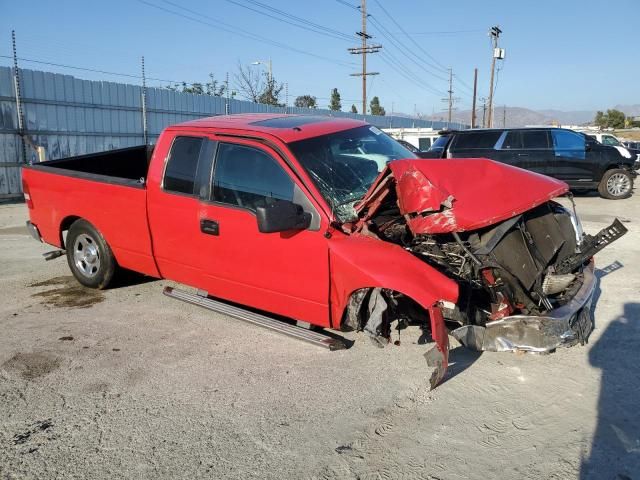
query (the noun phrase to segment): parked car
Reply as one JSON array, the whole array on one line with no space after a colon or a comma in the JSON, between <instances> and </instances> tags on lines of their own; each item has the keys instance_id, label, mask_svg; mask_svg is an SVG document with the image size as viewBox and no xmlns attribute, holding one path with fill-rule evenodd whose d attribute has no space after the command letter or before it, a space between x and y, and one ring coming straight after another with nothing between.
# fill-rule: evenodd
<instances>
[{"instance_id":1,"label":"parked car","mask_svg":"<svg viewBox=\"0 0 640 480\"><path fill-rule=\"evenodd\" d=\"M622 142L623 144L631 154L636 156L636 162L640 162L640 142L634 141L625 141L627 142Z\"/></svg>"},{"instance_id":2,"label":"parked car","mask_svg":"<svg viewBox=\"0 0 640 480\"><path fill-rule=\"evenodd\" d=\"M594 139L603 145L610 146L616 148L620 153L623 157L635 160L637 155L632 154L626 146L616 137L612 133L592 132L581 132Z\"/></svg>"},{"instance_id":3,"label":"parked car","mask_svg":"<svg viewBox=\"0 0 640 480\"><path fill-rule=\"evenodd\" d=\"M395 139L398 143L404 147L415 155L422 158L428 158L428 155L426 155L426 151L422 151L407 141L405 140L399 139Z\"/></svg>"},{"instance_id":4,"label":"parked car","mask_svg":"<svg viewBox=\"0 0 640 480\"><path fill-rule=\"evenodd\" d=\"M400 329L409 320L429 331L437 347L427 356L436 367L431 385L441 380L447 367L448 325L458 325L451 333L467 346L480 350L522 350L543 352L585 341L592 329L590 306L596 283L592 255L626 231L618 221L595 236L584 235L575 213L552 200L569 190L564 182L485 159L420 160L375 127L356 120L309 116L252 114L201 119L165 128L154 148L137 147L46 162L23 167L23 186L30 219L26 224L35 238L63 250L46 253L48 259L65 253L73 275L85 287L106 289L120 267L155 277L169 279L199 289L198 295L167 287L166 295L276 329L273 313L324 328L365 330L378 345L387 344L395 321ZM335 346L334 339L289 332L292 336ZM211 299L211 295L236 305Z\"/></svg>"},{"instance_id":5,"label":"parked car","mask_svg":"<svg viewBox=\"0 0 640 480\"><path fill-rule=\"evenodd\" d=\"M632 194L637 165L634 159L624 157L615 147L602 145L585 134L559 128L520 128L518 129L483 129L452 131L446 131L433 145L429 153L430 158L459 158L484 157L546 175L565 181L574 190L597 190L603 198L618 199L627 198Z\"/></svg>"}]
</instances>

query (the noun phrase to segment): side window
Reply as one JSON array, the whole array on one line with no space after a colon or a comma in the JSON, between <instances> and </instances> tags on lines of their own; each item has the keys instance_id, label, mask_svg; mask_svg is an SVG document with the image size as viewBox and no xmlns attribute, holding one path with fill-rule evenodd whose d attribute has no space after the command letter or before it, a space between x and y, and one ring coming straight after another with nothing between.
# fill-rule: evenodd
<instances>
[{"instance_id":1,"label":"side window","mask_svg":"<svg viewBox=\"0 0 640 480\"><path fill-rule=\"evenodd\" d=\"M265 206L277 199L293 201L294 182L273 157L258 149L245 146L229 144L219 144L215 165L212 198L215 201L248 209L254 211L259 206Z\"/></svg>"},{"instance_id":2,"label":"side window","mask_svg":"<svg viewBox=\"0 0 640 480\"><path fill-rule=\"evenodd\" d=\"M502 149L522 149L522 139L520 131L508 131L506 135L502 145Z\"/></svg>"},{"instance_id":3,"label":"side window","mask_svg":"<svg viewBox=\"0 0 640 480\"><path fill-rule=\"evenodd\" d=\"M452 148L452 150L472 149L489 149L493 148L503 132L497 131L489 131L486 132L462 133L456 136L455 144Z\"/></svg>"},{"instance_id":4,"label":"side window","mask_svg":"<svg viewBox=\"0 0 640 480\"><path fill-rule=\"evenodd\" d=\"M196 137L176 137L171 148L165 171L163 185L164 190L168 191L188 194L193 195L197 166L201 149L204 139Z\"/></svg>"},{"instance_id":5,"label":"side window","mask_svg":"<svg viewBox=\"0 0 640 480\"><path fill-rule=\"evenodd\" d=\"M543 130L533 130L529 131L521 131L522 139L522 144L524 149L545 149L549 148L549 142L547 132Z\"/></svg>"},{"instance_id":6,"label":"side window","mask_svg":"<svg viewBox=\"0 0 640 480\"><path fill-rule=\"evenodd\" d=\"M428 151L431 146L431 138L429 137L418 138L419 142L419 150L422 151Z\"/></svg>"},{"instance_id":7,"label":"side window","mask_svg":"<svg viewBox=\"0 0 640 480\"><path fill-rule=\"evenodd\" d=\"M585 159L585 137L574 132L562 130L553 130L552 132L555 154L556 156L560 156Z\"/></svg>"}]
</instances>

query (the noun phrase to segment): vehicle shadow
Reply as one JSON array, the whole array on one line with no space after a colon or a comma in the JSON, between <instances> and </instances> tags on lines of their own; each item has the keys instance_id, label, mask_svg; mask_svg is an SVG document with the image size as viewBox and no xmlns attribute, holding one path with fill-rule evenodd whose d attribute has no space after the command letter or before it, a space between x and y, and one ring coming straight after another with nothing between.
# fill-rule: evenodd
<instances>
[{"instance_id":1,"label":"vehicle shadow","mask_svg":"<svg viewBox=\"0 0 640 480\"><path fill-rule=\"evenodd\" d=\"M446 375L441 384L445 383L453 378L463 372L472 365L479 359L483 352L479 351L475 351L463 346L459 346L449 351L449 364Z\"/></svg>"},{"instance_id":2,"label":"vehicle shadow","mask_svg":"<svg viewBox=\"0 0 640 480\"><path fill-rule=\"evenodd\" d=\"M624 268L624 265L620 262L616 260L610 264L605 267L601 268L597 268L595 272L596 283L592 299L591 308L591 317L594 323L594 329L596 326L596 321L595 310L596 306L601 294L601 288L600 286L602 278L620 269Z\"/></svg>"},{"instance_id":3,"label":"vehicle shadow","mask_svg":"<svg viewBox=\"0 0 640 480\"><path fill-rule=\"evenodd\" d=\"M630 302L624 304L623 314L612 321L589 352L589 363L601 370L601 383L598 404L598 420L588 457L582 459L580 475L580 480L611 479L636 479L640 471L640 416L638 412L638 402L640 398L640 375L638 375L638 347L640 343L640 303Z\"/></svg>"},{"instance_id":4,"label":"vehicle shadow","mask_svg":"<svg viewBox=\"0 0 640 480\"><path fill-rule=\"evenodd\" d=\"M116 273L108 289L115 289L129 287L143 284L159 280L156 278L152 277L133 271L122 268L120 268Z\"/></svg>"}]
</instances>

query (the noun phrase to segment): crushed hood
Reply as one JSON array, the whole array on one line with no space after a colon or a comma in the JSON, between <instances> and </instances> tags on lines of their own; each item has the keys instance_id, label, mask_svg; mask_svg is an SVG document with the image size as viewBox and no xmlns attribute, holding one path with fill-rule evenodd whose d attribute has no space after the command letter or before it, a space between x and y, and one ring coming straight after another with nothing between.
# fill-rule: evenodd
<instances>
[{"instance_id":1,"label":"crushed hood","mask_svg":"<svg viewBox=\"0 0 640 480\"><path fill-rule=\"evenodd\" d=\"M356 208L361 223L371 218L391 191L395 189L401 214L407 219L407 223L413 234L434 234L466 231L481 228L505 220L537 206L568 191L567 183L546 176L483 158L467 158L463 159L410 159L391 161L380 174Z\"/></svg>"}]
</instances>

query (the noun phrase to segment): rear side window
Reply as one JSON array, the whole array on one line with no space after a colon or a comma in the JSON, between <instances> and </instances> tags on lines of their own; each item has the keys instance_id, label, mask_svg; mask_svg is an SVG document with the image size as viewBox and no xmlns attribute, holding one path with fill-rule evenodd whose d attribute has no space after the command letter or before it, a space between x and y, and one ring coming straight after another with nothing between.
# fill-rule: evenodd
<instances>
[{"instance_id":1,"label":"rear side window","mask_svg":"<svg viewBox=\"0 0 640 480\"><path fill-rule=\"evenodd\" d=\"M275 159L264 152L255 148L245 146L229 144L220 144L216 160L213 184L213 200L219 202L244 208L255 211L257 207L273 203L276 199L292 201L294 185L292 180Z\"/></svg>"},{"instance_id":2,"label":"rear side window","mask_svg":"<svg viewBox=\"0 0 640 480\"><path fill-rule=\"evenodd\" d=\"M521 132L522 140L522 144L524 149L545 149L549 148L549 144L548 135L546 131L542 130L539 131L535 130Z\"/></svg>"},{"instance_id":3,"label":"rear side window","mask_svg":"<svg viewBox=\"0 0 640 480\"><path fill-rule=\"evenodd\" d=\"M489 132L480 132L459 134L452 149L454 150L471 149L490 149L494 147L500 137L502 132L498 131L491 131Z\"/></svg>"},{"instance_id":4,"label":"rear side window","mask_svg":"<svg viewBox=\"0 0 640 480\"><path fill-rule=\"evenodd\" d=\"M204 139L196 137L176 137L171 148L165 171L163 186L164 190L174 192L192 195L194 192L195 179L200 153Z\"/></svg>"},{"instance_id":5,"label":"rear side window","mask_svg":"<svg viewBox=\"0 0 640 480\"><path fill-rule=\"evenodd\" d=\"M502 145L502 149L522 149L522 137L520 131L509 131L506 135L504 141Z\"/></svg>"}]
</instances>

